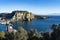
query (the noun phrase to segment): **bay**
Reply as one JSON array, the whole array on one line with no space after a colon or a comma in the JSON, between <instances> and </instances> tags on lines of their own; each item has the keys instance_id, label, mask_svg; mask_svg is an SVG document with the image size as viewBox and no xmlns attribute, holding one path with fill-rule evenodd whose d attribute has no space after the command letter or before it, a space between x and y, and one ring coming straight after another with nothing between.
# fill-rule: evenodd
<instances>
[{"instance_id":1,"label":"bay","mask_svg":"<svg viewBox=\"0 0 60 40\"><path fill-rule=\"evenodd\" d=\"M13 24L13 28L16 29L18 29L18 26L22 26L25 30L29 31L31 29L37 29L38 32L45 31L51 31L51 25L54 24L60 24L60 16L49 16L49 18L43 19L37 19L33 20L30 22L28 22L26 21L19 24L15 24L11 23ZM6 31L7 28L4 27L7 25L2 26L0 23L0 31Z\"/></svg>"}]
</instances>

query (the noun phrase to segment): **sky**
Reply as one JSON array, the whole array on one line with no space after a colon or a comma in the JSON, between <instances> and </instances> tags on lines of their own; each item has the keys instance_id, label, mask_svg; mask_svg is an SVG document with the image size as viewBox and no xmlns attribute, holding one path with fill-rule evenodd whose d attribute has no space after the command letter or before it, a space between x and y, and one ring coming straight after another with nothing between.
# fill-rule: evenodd
<instances>
[{"instance_id":1,"label":"sky","mask_svg":"<svg viewBox=\"0 0 60 40\"><path fill-rule=\"evenodd\" d=\"M15 10L20 10L32 12L33 14L42 15L52 15L50 14L55 15L59 15L60 13L60 0L0 0L0 13L5 12L11 12Z\"/></svg>"}]
</instances>

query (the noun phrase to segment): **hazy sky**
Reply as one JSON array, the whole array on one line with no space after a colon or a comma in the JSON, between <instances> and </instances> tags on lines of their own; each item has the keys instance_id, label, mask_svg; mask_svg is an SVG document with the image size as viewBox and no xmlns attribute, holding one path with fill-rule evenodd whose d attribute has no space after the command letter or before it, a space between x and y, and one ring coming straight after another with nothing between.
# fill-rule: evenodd
<instances>
[{"instance_id":1,"label":"hazy sky","mask_svg":"<svg viewBox=\"0 0 60 40\"><path fill-rule=\"evenodd\" d=\"M60 13L60 0L0 0L0 13L3 12L10 12L14 10L25 10L30 11L34 14L40 14L38 15L43 14L50 14L55 13L53 14L58 13Z\"/></svg>"}]
</instances>

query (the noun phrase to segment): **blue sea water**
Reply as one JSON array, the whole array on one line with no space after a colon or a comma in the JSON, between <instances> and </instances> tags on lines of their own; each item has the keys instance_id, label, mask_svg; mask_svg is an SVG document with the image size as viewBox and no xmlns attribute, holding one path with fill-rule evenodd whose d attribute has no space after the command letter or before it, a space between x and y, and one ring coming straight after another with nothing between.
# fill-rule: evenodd
<instances>
[{"instance_id":1,"label":"blue sea water","mask_svg":"<svg viewBox=\"0 0 60 40\"><path fill-rule=\"evenodd\" d=\"M7 26L3 24L0 24L0 31L4 31L7 32Z\"/></svg>"},{"instance_id":2,"label":"blue sea water","mask_svg":"<svg viewBox=\"0 0 60 40\"><path fill-rule=\"evenodd\" d=\"M51 25L54 24L60 24L60 16L49 16L49 18L45 19L37 19L33 20L30 22L25 22L18 24L20 25L14 24L12 25L14 25L13 28L17 29L19 27L17 26L22 26L25 30L29 31L31 29L37 29L38 32L45 31L51 31ZM3 31L1 30L6 31L6 27L5 26L7 25L4 25L0 24L0 31Z\"/></svg>"}]
</instances>

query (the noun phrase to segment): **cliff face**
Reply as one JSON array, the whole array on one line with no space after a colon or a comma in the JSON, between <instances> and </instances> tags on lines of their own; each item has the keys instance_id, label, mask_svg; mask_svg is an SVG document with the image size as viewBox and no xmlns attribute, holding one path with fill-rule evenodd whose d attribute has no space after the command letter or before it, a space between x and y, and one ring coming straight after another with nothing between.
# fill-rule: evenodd
<instances>
[{"instance_id":1,"label":"cliff face","mask_svg":"<svg viewBox=\"0 0 60 40\"><path fill-rule=\"evenodd\" d=\"M26 21L30 21L34 19L34 15L31 14L33 13L26 11L14 11L11 13L0 13L0 20L6 20L4 21L8 20L12 21L16 20L15 21L21 20Z\"/></svg>"},{"instance_id":2,"label":"cliff face","mask_svg":"<svg viewBox=\"0 0 60 40\"><path fill-rule=\"evenodd\" d=\"M16 20L15 21L21 20L26 21L30 21L36 18L37 19L44 19L49 17L47 16L34 15L30 12L26 11L14 11L11 13L1 13L0 15L0 19L7 19L8 21L8 19L12 21Z\"/></svg>"},{"instance_id":3,"label":"cliff face","mask_svg":"<svg viewBox=\"0 0 60 40\"><path fill-rule=\"evenodd\" d=\"M11 13L15 13L13 17L12 16L12 20L18 20L16 21L21 20L28 21L26 20L30 21L34 19L34 17L31 12L25 11L14 11Z\"/></svg>"},{"instance_id":4,"label":"cliff face","mask_svg":"<svg viewBox=\"0 0 60 40\"><path fill-rule=\"evenodd\" d=\"M34 19L34 15L31 14L33 13L28 13L30 14L26 14L28 15L26 16L29 21Z\"/></svg>"}]
</instances>

